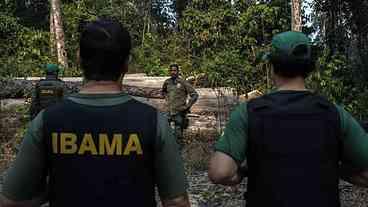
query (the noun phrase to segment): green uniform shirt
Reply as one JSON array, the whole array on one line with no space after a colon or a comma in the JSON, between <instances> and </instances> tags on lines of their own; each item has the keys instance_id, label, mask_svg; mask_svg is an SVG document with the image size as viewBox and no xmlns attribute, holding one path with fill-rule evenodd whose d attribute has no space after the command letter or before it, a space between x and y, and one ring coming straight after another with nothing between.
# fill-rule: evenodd
<instances>
[{"instance_id":1,"label":"green uniform shirt","mask_svg":"<svg viewBox=\"0 0 368 207\"><path fill-rule=\"evenodd\" d=\"M346 111L341 106L336 106L340 116L341 124L342 154L342 160L344 163L360 169L368 169L368 135L356 120ZM247 152L247 148L248 132L247 134L248 126L248 120L247 103L243 103L236 108L232 113L229 121L226 126L224 133L216 144L215 147L216 151L222 152L230 156L240 165L246 158ZM287 96L287 94L280 94L280 96Z\"/></svg>"},{"instance_id":2,"label":"green uniform shirt","mask_svg":"<svg viewBox=\"0 0 368 207\"><path fill-rule=\"evenodd\" d=\"M43 110L30 124L28 130L25 135L20 151L16 159L12 164L5 177L3 188L3 194L9 199L17 201L29 200L40 195L45 188L45 182L47 174L45 173L46 165L46 154L44 149L43 127ZM155 180L161 198L173 198L185 194L188 185L185 177L183 163L172 131L167 122L167 118L158 112L157 128L157 132L155 144ZM84 95L80 94L72 95L68 98L72 101L81 104L93 106L109 106L121 104L128 101L133 98L123 93L119 94L108 94Z\"/></svg>"},{"instance_id":3,"label":"green uniform shirt","mask_svg":"<svg viewBox=\"0 0 368 207\"><path fill-rule=\"evenodd\" d=\"M197 100L198 98L198 94L195 90L189 83L182 79L178 78L174 79L170 78L165 81L163 85L163 89L162 90L168 104L169 108L169 113L172 115L188 110ZM187 102L188 94L190 98L187 104Z\"/></svg>"}]
</instances>

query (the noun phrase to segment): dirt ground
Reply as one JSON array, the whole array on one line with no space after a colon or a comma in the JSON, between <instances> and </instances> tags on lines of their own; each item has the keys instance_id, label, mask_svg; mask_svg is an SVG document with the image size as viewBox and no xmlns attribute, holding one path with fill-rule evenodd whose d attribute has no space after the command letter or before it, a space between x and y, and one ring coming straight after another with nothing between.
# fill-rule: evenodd
<instances>
[{"instance_id":1,"label":"dirt ground","mask_svg":"<svg viewBox=\"0 0 368 207\"><path fill-rule=\"evenodd\" d=\"M20 142L27 122L26 118L24 114L27 108L23 106L21 107L12 107L4 109L5 108L1 108L0 113L0 172L2 172L8 167L11 162L15 157L17 148Z\"/></svg>"}]
</instances>

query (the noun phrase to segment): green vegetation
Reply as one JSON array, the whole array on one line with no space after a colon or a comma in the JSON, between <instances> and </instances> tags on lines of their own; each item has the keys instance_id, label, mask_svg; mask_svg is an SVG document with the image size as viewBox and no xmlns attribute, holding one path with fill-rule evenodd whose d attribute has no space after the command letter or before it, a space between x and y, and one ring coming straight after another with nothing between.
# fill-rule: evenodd
<instances>
[{"instance_id":1,"label":"green vegetation","mask_svg":"<svg viewBox=\"0 0 368 207\"><path fill-rule=\"evenodd\" d=\"M234 0L230 1L218 0L151 0L147 1L135 0L64 0L62 4L62 14L69 68L65 69L63 76L81 76L77 58L79 33L83 24L100 16L112 16L126 25L130 31L133 38L134 49L132 55L131 72L143 72L153 76L167 75L167 65L174 62L181 64L183 75L196 77L205 74L212 87L233 87L241 94L253 89L268 90L270 86L267 71L268 65L259 61L259 54L267 50L273 35L282 31L289 30L291 22L290 0ZM347 109L362 118L368 118L368 87L366 83L368 72L366 68L368 57L368 34L366 25L368 25L368 2L361 0L343 0L337 2L333 0L314 0L308 7L312 9L311 15L303 9L303 21L309 23L302 31L312 35L315 47L315 56L318 57L317 71L309 81L310 86L334 101L345 105ZM45 0L25 1L27 0L12 1L0 0L0 77L40 76L43 64L58 62L50 53L49 1Z\"/></svg>"}]
</instances>

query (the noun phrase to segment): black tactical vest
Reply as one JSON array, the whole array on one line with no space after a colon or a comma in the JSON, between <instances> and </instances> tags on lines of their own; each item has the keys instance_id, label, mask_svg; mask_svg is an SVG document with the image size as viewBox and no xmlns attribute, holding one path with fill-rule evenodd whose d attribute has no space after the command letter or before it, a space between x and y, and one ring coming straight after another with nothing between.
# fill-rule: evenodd
<instances>
[{"instance_id":1,"label":"black tactical vest","mask_svg":"<svg viewBox=\"0 0 368 207\"><path fill-rule=\"evenodd\" d=\"M152 207L156 206L154 195L154 143L156 135L157 111L152 107L134 100L129 101L123 104L105 107L97 107L78 104L67 99L60 103L45 110L44 117L44 134L46 142L46 148L48 155L48 166L50 178L50 207L79 207L83 206L90 207L113 206L120 207Z\"/></svg>"},{"instance_id":2,"label":"black tactical vest","mask_svg":"<svg viewBox=\"0 0 368 207\"><path fill-rule=\"evenodd\" d=\"M36 88L36 102L37 100L39 106L38 108L38 112L45 108L46 108L56 103L61 101L64 95L64 88L61 80L54 78L56 79L47 79L41 80L37 83Z\"/></svg>"},{"instance_id":3,"label":"black tactical vest","mask_svg":"<svg viewBox=\"0 0 368 207\"><path fill-rule=\"evenodd\" d=\"M339 133L340 127L339 115L336 107L325 99L308 92L278 92L248 102L249 124L249 131L248 156L249 172L247 202L247 207L340 207L338 185L339 179L338 168L340 149ZM281 100L282 96L287 97Z\"/></svg>"}]
</instances>

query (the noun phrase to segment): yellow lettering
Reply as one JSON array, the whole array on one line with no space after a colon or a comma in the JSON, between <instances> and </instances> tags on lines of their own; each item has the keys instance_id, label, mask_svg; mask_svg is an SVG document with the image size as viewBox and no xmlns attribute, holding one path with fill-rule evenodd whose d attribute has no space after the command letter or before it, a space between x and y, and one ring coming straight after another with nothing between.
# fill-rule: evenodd
<instances>
[{"instance_id":1,"label":"yellow lettering","mask_svg":"<svg viewBox=\"0 0 368 207\"><path fill-rule=\"evenodd\" d=\"M75 134L71 133L61 133L60 137L61 141L60 145L61 145L60 153L63 154L72 154L76 153L77 149L77 143L76 145L77 137Z\"/></svg>"},{"instance_id":2,"label":"yellow lettering","mask_svg":"<svg viewBox=\"0 0 368 207\"><path fill-rule=\"evenodd\" d=\"M142 155L143 153L141 146L141 144L139 140L139 138L137 134L130 134L129 137L129 139L126 147L124 151L124 155L131 155L129 154L133 151L136 151L137 155Z\"/></svg>"},{"instance_id":3,"label":"yellow lettering","mask_svg":"<svg viewBox=\"0 0 368 207\"><path fill-rule=\"evenodd\" d=\"M107 134L100 134L99 137L99 154L101 155L105 155L103 154L107 153L107 155L114 155L116 152L116 155L121 155L122 153L122 135L120 134L114 134L111 145L109 142L109 140Z\"/></svg>"},{"instance_id":4,"label":"yellow lettering","mask_svg":"<svg viewBox=\"0 0 368 207\"><path fill-rule=\"evenodd\" d=\"M92 137L92 134L88 134L88 133L84 135L80 148L78 154L85 154L86 151L90 151L92 155L97 155L97 150Z\"/></svg>"},{"instance_id":5,"label":"yellow lettering","mask_svg":"<svg viewBox=\"0 0 368 207\"><path fill-rule=\"evenodd\" d=\"M58 153L58 142L57 144L58 138L58 133L52 133L52 143L53 153L56 154Z\"/></svg>"}]
</instances>

